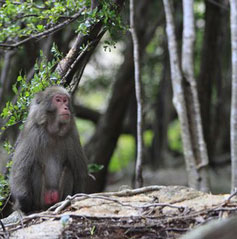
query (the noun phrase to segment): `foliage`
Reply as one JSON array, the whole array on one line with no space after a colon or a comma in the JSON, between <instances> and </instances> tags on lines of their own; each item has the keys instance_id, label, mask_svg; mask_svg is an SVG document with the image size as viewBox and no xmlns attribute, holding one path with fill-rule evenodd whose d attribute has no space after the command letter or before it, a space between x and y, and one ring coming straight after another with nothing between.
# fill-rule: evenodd
<instances>
[{"instance_id":1,"label":"foliage","mask_svg":"<svg viewBox=\"0 0 237 239\"><path fill-rule=\"evenodd\" d=\"M14 43L22 39L33 37L40 33L48 34L46 31L53 28L60 23L72 18L74 14L81 12L80 16L76 18L78 22L76 32L85 35L89 33L91 27L98 22L102 21L105 30L109 31L112 38L121 30L125 31L127 28L123 26L120 16L116 13L116 5L111 1L100 1L100 7L91 11L90 6L90 0L65 0L53 1L55 0L39 1L35 2L30 0L22 1L18 0L14 1L6 0L2 5L0 9L0 42ZM106 40L105 45L106 50L109 46L115 46L115 40Z\"/></svg>"},{"instance_id":2,"label":"foliage","mask_svg":"<svg viewBox=\"0 0 237 239\"><path fill-rule=\"evenodd\" d=\"M196 24L196 35L195 42L194 55L195 53L194 60L195 58L194 65L195 75L198 77L201 67L200 68L201 61L201 57L203 41L204 33L205 19L204 21L205 10L205 6L204 2L198 2L198 1L194 3L194 9Z\"/></svg>"},{"instance_id":3,"label":"foliage","mask_svg":"<svg viewBox=\"0 0 237 239\"><path fill-rule=\"evenodd\" d=\"M148 148L151 147L154 134L152 130L146 130L143 135L144 139L145 148L146 147Z\"/></svg>"},{"instance_id":4,"label":"foliage","mask_svg":"<svg viewBox=\"0 0 237 239\"><path fill-rule=\"evenodd\" d=\"M113 155L109 165L109 171L111 172L115 172L119 171L127 166L132 159L134 159L135 151L135 144L134 137L130 135L121 135L119 138L117 145L117 147Z\"/></svg>"},{"instance_id":5,"label":"foliage","mask_svg":"<svg viewBox=\"0 0 237 239\"><path fill-rule=\"evenodd\" d=\"M76 124L77 128L80 133L80 139L83 146L91 136L93 132L95 127L93 123L87 120L81 119L76 119Z\"/></svg>"},{"instance_id":6,"label":"foliage","mask_svg":"<svg viewBox=\"0 0 237 239\"><path fill-rule=\"evenodd\" d=\"M105 30L107 30L110 32L112 39L116 39L116 37L118 34L118 32L123 31L123 32L127 31L128 27L129 26L124 26L124 25L119 14L117 14L116 10L117 12L116 6L113 2L113 1L108 2L107 0L103 0L102 3L102 7L100 11L98 11L98 17L102 20L105 27ZM106 43L109 45L113 45L116 43L113 41L108 41L104 43Z\"/></svg>"},{"instance_id":7,"label":"foliage","mask_svg":"<svg viewBox=\"0 0 237 239\"><path fill-rule=\"evenodd\" d=\"M84 145L92 134L94 129L94 125L90 122L86 121L88 120L77 119L76 122L77 127L79 132L80 132L80 138L82 145ZM104 167L103 165L95 164L88 164L88 172L90 173L94 173L99 171L103 169Z\"/></svg>"},{"instance_id":8,"label":"foliage","mask_svg":"<svg viewBox=\"0 0 237 239\"><path fill-rule=\"evenodd\" d=\"M88 0L62 0L56 1L52 0L42 1L33 1L29 0L23 1L18 0L14 1L6 0L0 9L0 42L9 41L13 41L14 39L27 37L34 34L44 31L52 27L59 21L66 18L70 18L71 15L77 12L84 6L88 6L89 2Z\"/></svg>"},{"instance_id":9,"label":"foliage","mask_svg":"<svg viewBox=\"0 0 237 239\"><path fill-rule=\"evenodd\" d=\"M17 97L17 100L15 104L11 102L7 102L5 107L2 112L0 116L4 119L8 119L6 124L1 129L1 131L5 130L6 128L24 120L27 115L27 109L29 105L31 100L36 93L44 89L50 85L59 84L60 82L59 75L53 71L55 67L61 58L61 56L57 49L54 44L51 51L53 53L54 57L52 61L47 61L46 56L45 58L41 51L41 61L35 64L35 73L31 82L27 81L26 76L19 75L17 78L17 82L13 86L13 91Z\"/></svg>"},{"instance_id":10,"label":"foliage","mask_svg":"<svg viewBox=\"0 0 237 239\"><path fill-rule=\"evenodd\" d=\"M147 101L152 108L157 99L157 89L159 86L162 76L162 72L164 65L164 57L166 56L164 40L164 36L165 34L163 26L157 28L155 35L146 48L146 58L147 63L143 67L142 74L143 86L145 94L144 94L146 98L145 101L147 105Z\"/></svg>"},{"instance_id":11,"label":"foliage","mask_svg":"<svg viewBox=\"0 0 237 239\"><path fill-rule=\"evenodd\" d=\"M2 207L4 202L8 196L10 192L8 181L6 180L2 174L0 174L0 207Z\"/></svg>"},{"instance_id":12,"label":"foliage","mask_svg":"<svg viewBox=\"0 0 237 239\"><path fill-rule=\"evenodd\" d=\"M89 10L89 1L85 0L76 1L72 0L63 0L57 1L51 0L34 2L30 0L22 2L18 0L14 1L6 0L2 5L0 9L0 42L13 42L17 40L31 36L37 33L45 31L61 21L62 18L69 18L74 13L79 12L79 10L84 9L81 15L83 16L78 25L77 31L83 34L87 34L91 26L99 21L103 22L105 30L109 30L112 35L119 30L124 29L120 18L116 12L116 7L112 1L101 1L100 9L96 8L94 11ZM29 84L25 76L19 75L17 79L17 83L13 86L13 91L19 97L16 103L7 102L6 106L1 114L2 119L8 118L8 122L6 124L1 130L5 130L5 128L25 119L26 117L26 109L29 105L31 99L35 93L45 88L49 85L59 83L59 75L53 70L61 58L61 56L54 46L52 50L55 58L50 62L48 62L41 52L42 61L35 64L35 73L33 78ZM105 44L114 45L114 41L107 41ZM19 88L21 92L17 92ZM86 6L88 8L82 8Z\"/></svg>"},{"instance_id":13,"label":"foliage","mask_svg":"<svg viewBox=\"0 0 237 239\"><path fill-rule=\"evenodd\" d=\"M135 140L133 136L129 135L121 135L119 138L118 142L117 147L113 155L109 165L109 171L112 172L117 172L121 170L126 167L129 163L130 161L135 159ZM152 130L146 130L143 134L143 136L145 147L150 147L152 142L153 134Z\"/></svg>"},{"instance_id":14,"label":"foliage","mask_svg":"<svg viewBox=\"0 0 237 239\"><path fill-rule=\"evenodd\" d=\"M90 173L94 173L99 171L103 169L105 167L103 165L93 164L88 164L88 172Z\"/></svg>"},{"instance_id":15,"label":"foliage","mask_svg":"<svg viewBox=\"0 0 237 239\"><path fill-rule=\"evenodd\" d=\"M4 148L7 152L9 154L13 151L13 147L11 143L8 142L10 141L5 141L3 146Z\"/></svg>"},{"instance_id":16,"label":"foliage","mask_svg":"<svg viewBox=\"0 0 237 239\"><path fill-rule=\"evenodd\" d=\"M183 152L182 148L181 133L180 124L178 120L177 119L170 123L168 130L168 138L169 146L172 151L180 152L181 153Z\"/></svg>"}]
</instances>

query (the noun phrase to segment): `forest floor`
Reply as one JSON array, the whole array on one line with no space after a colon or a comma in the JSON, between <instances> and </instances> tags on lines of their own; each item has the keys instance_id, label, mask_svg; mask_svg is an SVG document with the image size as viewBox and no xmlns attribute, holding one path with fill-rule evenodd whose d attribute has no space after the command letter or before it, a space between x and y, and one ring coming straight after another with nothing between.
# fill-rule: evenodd
<instances>
[{"instance_id":1,"label":"forest floor","mask_svg":"<svg viewBox=\"0 0 237 239\"><path fill-rule=\"evenodd\" d=\"M87 238L100 239L104 238L123 239L132 239L141 238L145 239L162 238L178 238L187 232L198 226L215 219L226 218L237 213L237 200L229 195L214 195L197 191L183 186L150 186L134 190L124 190L116 192L112 192L93 194L78 194L54 206L47 211L23 217L15 223L8 224L7 221L2 221L4 225L0 233L3 238L25 238L29 239L46 238L79 238L83 239Z\"/></svg>"}]
</instances>

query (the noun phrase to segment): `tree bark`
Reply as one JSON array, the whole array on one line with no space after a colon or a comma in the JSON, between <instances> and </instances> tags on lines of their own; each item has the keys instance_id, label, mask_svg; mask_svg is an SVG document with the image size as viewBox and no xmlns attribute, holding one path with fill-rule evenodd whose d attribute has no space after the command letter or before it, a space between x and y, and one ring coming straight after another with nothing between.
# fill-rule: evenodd
<instances>
[{"instance_id":1,"label":"tree bark","mask_svg":"<svg viewBox=\"0 0 237 239\"><path fill-rule=\"evenodd\" d=\"M236 190L237 186L237 1L235 0L230 0L231 20L231 36L232 58L232 90L231 111L231 152L232 172L232 183L231 187L232 191Z\"/></svg>"},{"instance_id":2,"label":"tree bark","mask_svg":"<svg viewBox=\"0 0 237 239\"><path fill-rule=\"evenodd\" d=\"M75 41L74 41L73 45L67 54L58 64L56 70L63 79L63 84L66 86L70 85L71 91L74 91L77 87L85 67L99 42L106 31L103 27L102 20L91 25L88 34L84 35L80 33L77 36ZM117 13L120 11L125 1L126 0L115 0L113 7L116 6ZM98 1L91 1L92 7L96 7L93 5Z\"/></svg>"},{"instance_id":3,"label":"tree bark","mask_svg":"<svg viewBox=\"0 0 237 239\"><path fill-rule=\"evenodd\" d=\"M143 112L142 91L142 85L140 73L140 69L139 44L137 35L135 27L135 21L134 4L134 0L130 0L130 25L133 44L133 50L134 68L135 90L136 94L137 108L137 156L136 161L135 182L135 188L142 187L143 185L142 169L143 155L143 149L144 145L143 140Z\"/></svg>"},{"instance_id":4,"label":"tree bark","mask_svg":"<svg viewBox=\"0 0 237 239\"><path fill-rule=\"evenodd\" d=\"M227 10L206 0L205 3L205 25L201 56L201 65L197 83L198 83L198 90L200 105L204 136L207 147L208 157L211 165L214 160L215 155L220 148L218 143L222 129L220 126L224 121L222 116L224 112L222 112L223 102L223 84L225 84L224 73L223 75L224 64L226 59L223 58L223 54L226 54L226 49L224 49L225 45L223 41L225 34L222 32L227 29L226 15L229 14ZM216 0L217 4L219 3L224 6L228 4L228 1ZM230 123L225 122L225 126L226 126Z\"/></svg>"},{"instance_id":5,"label":"tree bark","mask_svg":"<svg viewBox=\"0 0 237 239\"><path fill-rule=\"evenodd\" d=\"M193 60L194 54L194 48L195 34L193 4L193 0L183 0L183 17L184 21L183 34L182 59L182 68L184 76L188 83L188 87L184 87L184 93L187 97L186 101L190 103L186 103L189 119L189 125L193 151L195 155L195 162L199 170L200 174L200 190L205 192L209 191L208 166L208 158L205 140L204 140L202 123L201 119L200 110L200 106L198 98L197 87L196 81L194 75L194 64Z\"/></svg>"},{"instance_id":6,"label":"tree bark","mask_svg":"<svg viewBox=\"0 0 237 239\"><path fill-rule=\"evenodd\" d=\"M186 93L184 89L190 88L190 84L193 84L193 81L189 82L185 78L180 67L180 64L178 54L178 49L176 40L175 33L174 21L169 0L163 0L165 10L166 18L166 30L168 38L168 45L170 56L171 73L173 92L173 102L175 107L178 114L179 119L181 127L181 133L183 145L184 155L187 170L189 186L204 191L208 190L206 180L207 175L203 174L200 174L198 170L200 166L206 166L206 157L200 161L200 156L198 159L195 153L195 147L198 146L201 153L203 149L203 144L199 145L195 145L195 141L199 143L201 142L197 140L197 135L193 134L191 125L192 117L190 118L192 114L191 109L197 107L197 103L193 99L196 93L189 90L189 96L185 95ZM191 51L192 38L189 38L190 41L187 42L185 38L185 42L189 44L188 54L188 58L189 64L192 63L192 49ZM191 102L187 101L187 97L191 97L192 101ZM186 20L190 20L189 17L184 19L186 24ZM184 29L186 38L188 31L187 33ZM201 165L202 162L205 165ZM194 93L194 95L190 94Z\"/></svg>"},{"instance_id":7,"label":"tree bark","mask_svg":"<svg viewBox=\"0 0 237 239\"><path fill-rule=\"evenodd\" d=\"M79 104L75 104L74 102L73 106L73 110L76 117L78 117L83 118L83 119L92 121L95 125L96 124L98 123L100 118L102 114L99 112L93 109L91 109Z\"/></svg>"},{"instance_id":8,"label":"tree bark","mask_svg":"<svg viewBox=\"0 0 237 239\"><path fill-rule=\"evenodd\" d=\"M161 80L159 84L156 98L155 107L155 117L152 128L153 128L154 135L151 148L151 160L152 166L156 168L165 166L167 161L166 156L168 152L168 141L167 136L168 128L171 118L171 112L175 111L172 104L172 93L170 77L169 57L168 54L169 54L167 46L167 39L165 39L163 45L164 56L162 60L163 66Z\"/></svg>"},{"instance_id":9,"label":"tree bark","mask_svg":"<svg viewBox=\"0 0 237 239\"><path fill-rule=\"evenodd\" d=\"M5 103L4 99L4 95L9 87L8 75L10 71L11 65L11 60L14 55L15 55L16 51L14 50L10 51L9 51L4 54L4 58L3 61L4 63L1 70L0 79L0 109L2 108L4 103Z\"/></svg>"}]
</instances>

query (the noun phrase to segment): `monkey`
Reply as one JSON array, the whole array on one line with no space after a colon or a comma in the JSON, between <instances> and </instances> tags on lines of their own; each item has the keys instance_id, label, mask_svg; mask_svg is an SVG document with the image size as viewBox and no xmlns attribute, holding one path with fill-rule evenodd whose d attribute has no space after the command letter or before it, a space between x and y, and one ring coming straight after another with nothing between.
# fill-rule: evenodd
<instances>
[{"instance_id":1,"label":"monkey","mask_svg":"<svg viewBox=\"0 0 237 239\"><path fill-rule=\"evenodd\" d=\"M72 114L71 98L66 89L60 86L51 86L36 94L30 105L29 113L23 128L20 133L15 146L15 150L12 159L13 162L10 174L10 191L14 201L15 209L19 209L26 214L36 211L44 210L56 203L66 198L67 195L71 195L84 191L85 182L88 174L87 171L86 157L82 149L74 118Z\"/></svg>"}]
</instances>

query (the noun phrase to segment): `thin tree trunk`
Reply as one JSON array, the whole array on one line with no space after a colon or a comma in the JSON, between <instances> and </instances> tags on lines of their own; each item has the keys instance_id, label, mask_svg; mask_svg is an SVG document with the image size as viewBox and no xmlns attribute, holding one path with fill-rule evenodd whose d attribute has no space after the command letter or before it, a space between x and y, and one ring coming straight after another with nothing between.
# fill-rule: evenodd
<instances>
[{"instance_id":1,"label":"thin tree trunk","mask_svg":"<svg viewBox=\"0 0 237 239\"><path fill-rule=\"evenodd\" d=\"M232 191L237 189L237 184L237 1L235 0L230 0L231 18L231 35L232 57L232 91L231 112L231 152L232 172L232 187L231 185Z\"/></svg>"},{"instance_id":2,"label":"thin tree trunk","mask_svg":"<svg viewBox=\"0 0 237 239\"><path fill-rule=\"evenodd\" d=\"M4 59L3 61L4 63L1 70L0 79L0 109L3 105L3 103L5 103L3 99L4 99L4 93L6 93L7 87L8 82L9 84L8 78L9 77L7 77L10 70L9 71L11 64L11 60L15 53L15 50L11 50L13 51L9 51L4 54Z\"/></svg>"},{"instance_id":3,"label":"thin tree trunk","mask_svg":"<svg viewBox=\"0 0 237 239\"><path fill-rule=\"evenodd\" d=\"M194 33L193 5L193 1L183 1L184 9L184 24L189 24L184 26L183 64L185 74L185 78L180 65L178 54L177 40L176 42L174 21L169 0L163 0L166 17L166 29L168 40L168 45L170 57L171 73L173 92L173 102L179 117L181 128L181 134L183 145L184 156L187 170L189 186L199 190L205 191L209 191L208 177L206 169L208 162L205 144L203 139L200 115L199 104L198 102L196 84L194 79L193 66L193 51Z\"/></svg>"},{"instance_id":4,"label":"thin tree trunk","mask_svg":"<svg viewBox=\"0 0 237 239\"><path fill-rule=\"evenodd\" d=\"M152 128L153 128L154 135L151 148L151 159L152 167L158 168L166 166L166 161L167 163L166 157L168 154L168 141L167 136L168 126L170 122L171 117L171 113L174 111L172 103L172 91L170 79L170 72L168 50L167 41L168 40L164 39L163 47L164 53L164 57L162 61L163 66L161 79L159 83L155 106L155 117Z\"/></svg>"},{"instance_id":5,"label":"thin tree trunk","mask_svg":"<svg viewBox=\"0 0 237 239\"><path fill-rule=\"evenodd\" d=\"M193 0L183 0L183 16L184 20L183 35L182 58L182 65L183 73L185 78L188 82L190 87L188 87L190 94L189 93L191 103L191 109L187 107L187 110L192 112L187 113L191 119L189 125L191 129L191 133L194 155L195 153L195 161L200 173L200 191L209 191L209 183L207 167L208 165L208 158L206 146L204 139L203 133L203 129L200 112L200 105L198 100L197 87L196 81L194 75L194 64L193 60L194 52L194 46L195 36L194 23Z\"/></svg>"},{"instance_id":6,"label":"thin tree trunk","mask_svg":"<svg viewBox=\"0 0 237 239\"><path fill-rule=\"evenodd\" d=\"M205 0L205 26L201 54L200 72L198 78L198 87L201 115L203 126L204 136L207 147L209 160L210 164L214 163L216 156L221 148L218 144L221 139L221 135L223 127L221 127L222 122L225 122L226 127L228 127L226 123L223 119L223 115L226 111L222 112L223 102L227 102L223 98L225 94L222 91L226 83L224 71L225 65L228 65L226 58L222 57L228 53L227 49L225 49L225 43L223 42L228 24L226 20L226 16L229 12L225 9L225 5L228 9L227 0L214 0L217 4L216 6L212 1ZM220 3L223 7L218 6Z\"/></svg>"},{"instance_id":7,"label":"thin tree trunk","mask_svg":"<svg viewBox=\"0 0 237 239\"><path fill-rule=\"evenodd\" d=\"M181 129L181 135L183 144L184 156L186 163L186 167L188 176L188 180L189 186L198 189L198 180L199 176L195 166L195 161L194 154L192 149L191 140L188 123L188 119L185 101L183 89L182 84L183 79L181 70L179 66L178 50L175 36L174 21L172 14L169 0L163 0L165 10L166 20L166 29L168 40L168 45L170 57L171 73L173 92L173 103L175 107L180 121Z\"/></svg>"},{"instance_id":8,"label":"thin tree trunk","mask_svg":"<svg viewBox=\"0 0 237 239\"><path fill-rule=\"evenodd\" d=\"M142 128L143 124L143 115L142 98L141 87L142 89L142 84L140 76L140 66L139 49L139 45L138 38L136 33L135 24L134 4L134 0L130 0L130 24L131 32L133 43L133 50L134 64L135 88L137 104L137 151L136 166L135 187L142 187L143 185L142 169L143 155L143 132Z\"/></svg>"}]
</instances>

